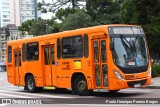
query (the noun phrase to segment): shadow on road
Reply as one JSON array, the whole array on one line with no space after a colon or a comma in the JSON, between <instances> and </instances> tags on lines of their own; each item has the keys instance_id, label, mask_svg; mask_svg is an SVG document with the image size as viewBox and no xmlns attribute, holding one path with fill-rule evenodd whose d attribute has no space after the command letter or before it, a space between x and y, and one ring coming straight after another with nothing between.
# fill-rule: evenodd
<instances>
[{"instance_id":1,"label":"shadow on road","mask_svg":"<svg viewBox=\"0 0 160 107\"><path fill-rule=\"evenodd\" d=\"M148 93L142 92L138 92L138 93L133 91L128 93L124 91L120 92L122 91L116 93L112 93L105 91L107 92L96 91L98 92L93 92L93 94L89 96L97 97L101 97L106 98L104 97L113 98L121 98L130 97L142 95L146 94ZM72 95L72 92L69 90L62 89L58 90L43 90L43 92L38 92L41 94L45 94L48 95L46 94L53 95L66 95L67 96ZM29 93L29 92L25 90L22 90L20 91L17 92Z\"/></svg>"},{"instance_id":2,"label":"shadow on road","mask_svg":"<svg viewBox=\"0 0 160 107\"><path fill-rule=\"evenodd\" d=\"M129 97L142 95L145 94L147 93L141 93L143 92L139 93L141 92L137 93L133 92L131 93L117 92L117 93L103 92L96 92L92 94L94 95L92 96L101 97L106 97L117 98L115 97L122 98Z\"/></svg>"}]
</instances>

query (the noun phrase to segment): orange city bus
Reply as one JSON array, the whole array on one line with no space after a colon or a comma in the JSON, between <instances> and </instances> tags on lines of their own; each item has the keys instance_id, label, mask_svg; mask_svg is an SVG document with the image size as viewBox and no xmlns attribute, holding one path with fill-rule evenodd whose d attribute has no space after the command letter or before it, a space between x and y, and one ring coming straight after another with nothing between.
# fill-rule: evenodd
<instances>
[{"instance_id":1,"label":"orange city bus","mask_svg":"<svg viewBox=\"0 0 160 107\"><path fill-rule=\"evenodd\" d=\"M22 86L26 88L29 92L36 92L41 90L47 86L58 88L67 88L72 89L72 92L79 95L86 95L90 94L94 90L107 90L111 92L116 92L121 89L139 87L151 84L151 66L147 44L146 38L144 33L142 27L133 25L123 25L118 24L114 25L104 25L74 30L67 31L30 38L12 41L7 42L7 75L9 83L10 83L16 86Z\"/></svg>"}]
</instances>

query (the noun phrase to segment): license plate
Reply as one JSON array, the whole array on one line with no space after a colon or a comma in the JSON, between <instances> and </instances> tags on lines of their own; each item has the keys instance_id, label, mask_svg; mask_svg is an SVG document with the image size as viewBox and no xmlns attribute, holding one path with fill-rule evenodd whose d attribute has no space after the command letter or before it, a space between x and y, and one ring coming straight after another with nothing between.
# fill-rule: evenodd
<instances>
[{"instance_id":1,"label":"license plate","mask_svg":"<svg viewBox=\"0 0 160 107\"><path fill-rule=\"evenodd\" d=\"M135 84L134 83L134 87L141 87L141 84L139 83Z\"/></svg>"}]
</instances>

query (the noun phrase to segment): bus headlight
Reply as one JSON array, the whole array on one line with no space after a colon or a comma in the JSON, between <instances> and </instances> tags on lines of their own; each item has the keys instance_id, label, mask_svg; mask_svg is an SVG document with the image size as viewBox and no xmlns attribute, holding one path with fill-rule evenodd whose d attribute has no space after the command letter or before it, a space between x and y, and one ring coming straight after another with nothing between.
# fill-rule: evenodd
<instances>
[{"instance_id":1,"label":"bus headlight","mask_svg":"<svg viewBox=\"0 0 160 107\"><path fill-rule=\"evenodd\" d=\"M124 80L124 79L120 73L118 71L114 70L114 72L118 79L123 80Z\"/></svg>"},{"instance_id":2,"label":"bus headlight","mask_svg":"<svg viewBox=\"0 0 160 107\"><path fill-rule=\"evenodd\" d=\"M149 70L148 75L149 78L151 76L151 72L152 70L150 66Z\"/></svg>"}]
</instances>

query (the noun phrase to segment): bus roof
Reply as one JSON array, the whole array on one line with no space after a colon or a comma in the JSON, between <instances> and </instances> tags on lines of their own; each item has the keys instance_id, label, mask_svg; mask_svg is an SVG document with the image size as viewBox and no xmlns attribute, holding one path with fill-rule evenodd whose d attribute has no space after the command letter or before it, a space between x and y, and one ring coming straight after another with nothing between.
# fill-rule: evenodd
<instances>
[{"instance_id":1,"label":"bus roof","mask_svg":"<svg viewBox=\"0 0 160 107\"><path fill-rule=\"evenodd\" d=\"M7 45L14 44L24 43L29 42L39 41L44 40L44 38L47 40L55 38L60 38L68 36L80 35L92 33L96 31L97 32L106 31L107 29L105 28L112 26L135 26L137 25L118 24L113 24L109 25L102 25L85 28L82 28L78 29L65 31L56 33L43 35L30 38L16 40L10 41L7 42ZM141 26L137 26L138 27L139 27Z\"/></svg>"}]
</instances>

